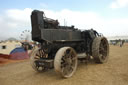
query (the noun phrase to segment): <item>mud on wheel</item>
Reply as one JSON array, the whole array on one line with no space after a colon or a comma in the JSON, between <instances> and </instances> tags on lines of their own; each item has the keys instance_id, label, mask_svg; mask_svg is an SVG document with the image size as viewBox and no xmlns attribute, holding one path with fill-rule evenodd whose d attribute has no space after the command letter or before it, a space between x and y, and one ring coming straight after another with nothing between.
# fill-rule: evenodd
<instances>
[{"instance_id":1,"label":"mud on wheel","mask_svg":"<svg viewBox=\"0 0 128 85\"><path fill-rule=\"evenodd\" d=\"M76 53L74 49L70 47L64 47L60 48L56 54L54 61L54 65L55 71L61 75L62 77L67 78L72 76L76 70L77 66L77 57Z\"/></svg>"},{"instance_id":2,"label":"mud on wheel","mask_svg":"<svg viewBox=\"0 0 128 85\"><path fill-rule=\"evenodd\" d=\"M92 56L93 56L96 63L103 63L107 62L109 53L109 45L107 39L104 37L97 37L93 40L92 47Z\"/></svg>"},{"instance_id":3,"label":"mud on wheel","mask_svg":"<svg viewBox=\"0 0 128 85\"><path fill-rule=\"evenodd\" d=\"M31 54L30 55L30 62L32 67L35 71L42 72L46 70L46 69L43 65L39 65L40 62L41 64L40 59L42 57L47 57L47 55L42 51L44 50L40 50L36 45L32 50ZM43 64L43 63L42 62L42 64Z\"/></svg>"}]
</instances>

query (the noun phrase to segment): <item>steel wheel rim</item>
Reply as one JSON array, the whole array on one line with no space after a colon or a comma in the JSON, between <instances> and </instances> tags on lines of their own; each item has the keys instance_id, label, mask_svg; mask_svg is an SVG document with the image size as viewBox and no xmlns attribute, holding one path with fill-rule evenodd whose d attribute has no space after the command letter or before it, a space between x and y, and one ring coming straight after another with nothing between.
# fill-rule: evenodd
<instances>
[{"instance_id":1,"label":"steel wheel rim","mask_svg":"<svg viewBox=\"0 0 128 85\"><path fill-rule=\"evenodd\" d=\"M102 60L106 60L106 59L108 55L108 44L105 39L102 39L100 44L99 53L101 55L99 55Z\"/></svg>"},{"instance_id":2,"label":"steel wheel rim","mask_svg":"<svg viewBox=\"0 0 128 85\"><path fill-rule=\"evenodd\" d=\"M35 48L33 51L32 55L31 53L30 62L33 69L39 72L41 72L45 70L46 69L42 66L36 65L38 64L37 61L41 59L40 58L44 55L43 54L39 48Z\"/></svg>"},{"instance_id":3,"label":"steel wheel rim","mask_svg":"<svg viewBox=\"0 0 128 85\"><path fill-rule=\"evenodd\" d=\"M76 55L73 50L69 48L70 49L68 49L64 52L64 56L62 57L61 61L62 65L61 63L62 72L62 75L65 76L71 76L74 70L75 70L76 64ZM69 51L69 52L68 53L68 51Z\"/></svg>"},{"instance_id":4,"label":"steel wheel rim","mask_svg":"<svg viewBox=\"0 0 128 85\"><path fill-rule=\"evenodd\" d=\"M63 77L66 78L68 78L72 76L76 70L77 66L77 58L76 53L74 49L70 47L64 47L60 48L57 52L55 57L54 64L55 71ZM69 53L67 53L66 52L68 50L73 50L72 51L72 52L71 55L66 55L69 54L71 52L71 51L69 51ZM73 57L72 58L72 59L69 58ZM73 68L72 70L70 69Z\"/></svg>"}]
</instances>

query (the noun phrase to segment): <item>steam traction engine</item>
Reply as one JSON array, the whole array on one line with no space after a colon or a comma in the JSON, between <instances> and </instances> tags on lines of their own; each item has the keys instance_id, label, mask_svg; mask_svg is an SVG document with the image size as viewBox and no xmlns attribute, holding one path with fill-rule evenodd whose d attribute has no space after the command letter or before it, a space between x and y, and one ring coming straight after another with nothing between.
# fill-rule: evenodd
<instances>
[{"instance_id":1,"label":"steam traction engine","mask_svg":"<svg viewBox=\"0 0 128 85\"><path fill-rule=\"evenodd\" d=\"M108 42L106 38L100 35L96 31L92 29L90 30L86 30L82 31L75 28L73 27L75 26L59 26L59 21L47 18L46 18L43 11L34 10L31 15L32 31L32 40L33 40L39 43L39 45L34 47L31 54L31 64L34 69L39 72L44 71L44 70L54 68L56 72L60 74L63 77L67 78L72 76L76 70L77 66L77 62L80 58L80 60L85 60L92 56L96 63L103 63L107 61L108 60L109 48Z\"/></svg>"}]
</instances>

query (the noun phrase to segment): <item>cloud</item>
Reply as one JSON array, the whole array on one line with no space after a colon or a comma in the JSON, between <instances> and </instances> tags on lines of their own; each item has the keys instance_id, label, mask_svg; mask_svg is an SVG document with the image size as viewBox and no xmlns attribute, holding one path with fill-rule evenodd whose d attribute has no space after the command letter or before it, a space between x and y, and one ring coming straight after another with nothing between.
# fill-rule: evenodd
<instances>
[{"instance_id":1,"label":"cloud","mask_svg":"<svg viewBox=\"0 0 128 85\"><path fill-rule=\"evenodd\" d=\"M26 26L25 27L29 25L30 23L30 16L32 9L28 8L23 9L25 10L13 9L11 9L6 11L6 16L8 20L9 24L15 25L17 27L16 25L22 26ZM11 24L10 22L11 20ZM23 23L24 23L24 24L23 25Z\"/></svg>"},{"instance_id":2,"label":"cloud","mask_svg":"<svg viewBox=\"0 0 128 85\"><path fill-rule=\"evenodd\" d=\"M86 29L86 27L90 25L94 25L94 26L102 24L102 21L100 17L97 13L91 12L86 12L72 11L67 9L63 9L63 10L55 12L56 11L44 10L46 16L54 19L58 19L59 20L61 25L64 25L64 19L66 21L67 25L71 25L69 26L74 25L77 27L78 27L82 29Z\"/></svg>"},{"instance_id":3,"label":"cloud","mask_svg":"<svg viewBox=\"0 0 128 85\"><path fill-rule=\"evenodd\" d=\"M101 31L108 36L118 36L127 35L128 37L128 28L127 21L128 23L128 18L115 18L111 19L104 19L104 23L102 28L103 28Z\"/></svg>"},{"instance_id":4,"label":"cloud","mask_svg":"<svg viewBox=\"0 0 128 85\"><path fill-rule=\"evenodd\" d=\"M128 29L127 21L128 23L128 18L110 18L106 19L106 18L102 16L97 13L89 11L87 12L73 11L66 9L64 9L60 11L58 11L46 10L40 9L44 11L46 16L54 19L58 19L61 25L64 25L64 18L68 26L75 25L75 27L76 27L83 30L85 29L89 29L93 28L99 32L104 34L105 36L109 36L124 35L128 35L128 31L127 27Z\"/></svg>"},{"instance_id":5,"label":"cloud","mask_svg":"<svg viewBox=\"0 0 128 85\"><path fill-rule=\"evenodd\" d=\"M23 9L25 10L13 9L6 10L3 14L0 15L0 38L1 40L6 39L10 37L14 37L19 39L20 34L23 30L28 29L30 29L31 24L30 21L30 16L32 9L28 8Z\"/></svg>"},{"instance_id":6,"label":"cloud","mask_svg":"<svg viewBox=\"0 0 128 85\"><path fill-rule=\"evenodd\" d=\"M112 9L118 8L122 8L128 6L128 0L116 0L110 4L110 8L114 8Z\"/></svg>"},{"instance_id":7,"label":"cloud","mask_svg":"<svg viewBox=\"0 0 128 85\"><path fill-rule=\"evenodd\" d=\"M89 29L93 28L99 32L104 34L105 36L120 35L127 35L128 33L128 29L127 21L128 23L128 18L122 19L124 18L115 18L106 19L106 18L102 16L97 13L89 11L85 12L76 11L72 11L67 9L64 9L60 11L56 11L43 9L39 9L45 12L46 17L54 19L58 19L58 20L60 23L60 25L64 25L64 19L67 26L75 25L75 27L76 27L83 30L85 29ZM0 39L3 39L11 37L19 38L22 31L27 30L31 30L31 23L30 16L33 9L29 8L26 8L22 10L18 9L11 9L7 10L3 13L1 13L0 18Z\"/></svg>"},{"instance_id":8,"label":"cloud","mask_svg":"<svg viewBox=\"0 0 128 85\"><path fill-rule=\"evenodd\" d=\"M19 38L21 31L28 29L31 29L31 26L30 15L32 11L32 9L30 8L26 8L22 10L18 9L10 9L5 11L5 13L2 13L4 14L0 16L0 33L3 33L4 31L4 34L0 34L0 36L3 38L1 39L5 38L14 37ZM101 21L99 17L98 19L99 15L93 12L83 12L73 11L66 9L59 11L46 10L40 9L40 10L44 11L46 16L54 19L58 19L58 20L60 23L60 25L64 25L64 18L66 22L66 25L70 25L68 26L74 25L78 28L85 29L89 26L92 26L100 23Z\"/></svg>"}]
</instances>

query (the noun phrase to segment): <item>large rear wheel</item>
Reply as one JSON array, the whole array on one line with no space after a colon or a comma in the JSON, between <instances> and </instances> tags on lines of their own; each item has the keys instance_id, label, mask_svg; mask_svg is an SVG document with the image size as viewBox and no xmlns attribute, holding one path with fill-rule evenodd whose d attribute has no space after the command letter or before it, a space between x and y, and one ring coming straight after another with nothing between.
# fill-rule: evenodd
<instances>
[{"instance_id":1,"label":"large rear wheel","mask_svg":"<svg viewBox=\"0 0 128 85\"><path fill-rule=\"evenodd\" d=\"M109 45L107 39L104 37L97 37L93 40L92 47L92 56L93 56L96 63L103 63L107 62L109 53Z\"/></svg>"},{"instance_id":2,"label":"large rear wheel","mask_svg":"<svg viewBox=\"0 0 128 85\"><path fill-rule=\"evenodd\" d=\"M77 66L77 57L76 53L74 49L70 47L62 47L64 48L60 48L56 54L54 62L54 67L56 72L60 74L62 77L67 78L72 76L76 70Z\"/></svg>"}]
</instances>

